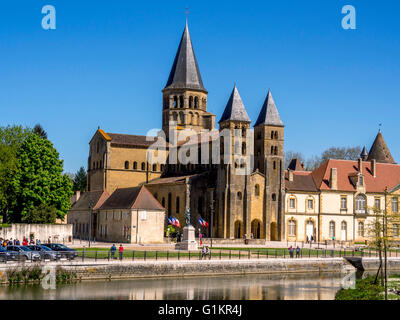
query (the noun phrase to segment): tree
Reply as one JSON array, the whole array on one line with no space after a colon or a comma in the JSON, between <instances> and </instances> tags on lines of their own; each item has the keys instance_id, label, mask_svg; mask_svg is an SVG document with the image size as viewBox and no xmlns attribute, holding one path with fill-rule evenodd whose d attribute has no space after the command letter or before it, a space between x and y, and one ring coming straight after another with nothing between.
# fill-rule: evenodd
<instances>
[{"instance_id":1,"label":"tree","mask_svg":"<svg viewBox=\"0 0 400 320\"><path fill-rule=\"evenodd\" d=\"M331 159L355 160L356 160L360 157L361 151L361 147L357 146L358 147L332 147L324 151L321 156L321 163L323 163L328 160Z\"/></svg>"},{"instance_id":2,"label":"tree","mask_svg":"<svg viewBox=\"0 0 400 320\"><path fill-rule=\"evenodd\" d=\"M85 167L81 167L77 172L74 177L73 180L73 190L74 192L79 191L83 192L86 190L87 184L87 174L85 169L83 168Z\"/></svg>"},{"instance_id":3,"label":"tree","mask_svg":"<svg viewBox=\"0 0 400 320\"><path fill-rule=\"evenodd\" d=\"M34 128L33 129L33 133L37 134L40 138L45 139L47 139L47 133L40 124L36 124Z\"/></svg>"},{"instance_id":4,"label":"tree","mask_svg":"<svg viewBox=\"0 0 400 320\"><path fill-rule=\"evenodd\" d=\"M17 168L10 178L12 187L12 191L15 195L16 201L13 203L11 220L14 222L20 222L29 219L33 219L30 212L41 205L45 205L56 209L57 218L63 219L70 207L70 199L72 195L72 184L67 176L62 174L63 170L63 161L59 159L59 154L52 144L49 140L40 138L37 134L30 134L23 142L17 153Z\"/></svg>"},{"instance_id":5,"label":"tree","mask_svg":"<svg viewBox=\"0 0 400 320\"><path fill-rule=\"evenodd\" d=\"M14 193L11 190L11 185L9 177L17 170L17 153L23 142L31 132L31 129L20 126L8 126L6 127L0 127L0 213L3 213L4 222L7 222L7 214L11 204L16 202Z\"/></svg>"},{"instance_id":6,"label":"tree","mask_svg":"<svg viewBox=\"0 0 400 320\"><path fill-rule=\"evenodd\" d=\"M24 223L45 224L51 224L56 222L57 215L57 211L55 207L53 206L49 206L45 204L40 204L39 206L29 211L26 215L22 217L22 222Z\"/></svg>"},{"instance_id":7,"label":"tree","mask_svg":"<svg viewBox=\"0 0 400 320\"><path fill-rule=\"evenodd\" d=\"M377 282L380 274L381 285L385 290L385 300L388 300L387 254L389 248L396 245L396 236L397 238L400 224L400 219L399 215L392 212L390 212L389 199L390 194L388 193L387 188L385 190L384 209L374 207L369 209L373 211L373 221L368 226L367 230L370 241L370 245L378 251L380 264L375 279L375 285Z\"/></svg>"}]
</instances>

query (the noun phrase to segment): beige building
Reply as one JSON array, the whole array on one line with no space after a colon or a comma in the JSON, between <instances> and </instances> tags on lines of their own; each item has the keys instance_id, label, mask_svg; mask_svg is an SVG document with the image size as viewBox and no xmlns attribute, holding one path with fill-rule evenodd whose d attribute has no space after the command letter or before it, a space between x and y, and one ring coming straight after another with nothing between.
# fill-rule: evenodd
<instances>
[{"instance_id":1,"label":"beige building","mask_svg":"<svg viewBox=\"0 0 400 320\"><path fill-rule=\"evenodd\" d=\"M340 160L329 159L318 168L311 172L304 171L296 160L291 163L285 177L286 195L285 223L286 227L286 239L292 241L305 241L312 237L317 241L330 241L334 239L338 241L357 242L368 240L367 228L374 219L374 208L385 210L385 190L390 191L400 183L400 165L395 164L380 131L369 153L364 149L358 161ZM388 210L394 209L393 213L398 215L398 205L397 190L393 190L393 194L386 198Z\"/></svg>"},{"instance_id":2,"label":"beige building","mask_svg":"<svg viewBox=\"0 0 400 320\"><path fill-rule=\"evenodd\" d=\"M79 199L72 207L68 217L68 222L73 225L73 233L75 238L88 239L91 224L92 239L100 241L113 242L145 244L150 243L163 243L165 214L165 210L148 190L144 185L139 187L125 188L116 189L111 195L106 191L93 191L85 193ZM89 209L92 204L92 218L90 222Z\"/></svg>"}]
</instances>

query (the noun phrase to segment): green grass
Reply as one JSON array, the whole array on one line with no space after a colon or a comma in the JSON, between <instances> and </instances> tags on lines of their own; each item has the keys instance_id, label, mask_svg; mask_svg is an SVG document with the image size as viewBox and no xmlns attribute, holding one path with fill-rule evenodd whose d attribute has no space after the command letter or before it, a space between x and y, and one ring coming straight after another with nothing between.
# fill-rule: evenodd
<instances>
[{"instance_id":1,"label":"green grass","mask_svg":"<svg viewBox=\"0 0 400 320\"><path fill-rule=\"evenodd\" d=\"M376 277L372 276L365 279L361 279L356 281L356 289L341 289L336 293L335 300L383 300L384 296L382 295L383 289L380 285L378 280L378 284L374 284L374 278Z\"/></svg>"}]
</instances>

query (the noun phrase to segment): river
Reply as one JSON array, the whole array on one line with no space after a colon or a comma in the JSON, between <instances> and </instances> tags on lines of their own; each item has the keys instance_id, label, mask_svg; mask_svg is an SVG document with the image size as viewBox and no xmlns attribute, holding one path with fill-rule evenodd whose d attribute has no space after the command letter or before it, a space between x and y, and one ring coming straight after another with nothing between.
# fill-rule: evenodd
<instances>
[{"instance_id":1,"label":"river","mask_svg":"<svg viewBox=\"0 0 400 320\"><path fill-rule=\"evenodd\" d=\"M71 284L59 284L55 290L45 290L39 285L25 285L10 287L4 286L0 287L0 299L7 300L94 300L98 299L105 300L330 300L334 299L335 293L340 289L342 274L326 273L328 274L279 274L269 275L265 274L234 276L196 277L151 279L100 281L83 282Z\"/></svg>"}]
</instances>

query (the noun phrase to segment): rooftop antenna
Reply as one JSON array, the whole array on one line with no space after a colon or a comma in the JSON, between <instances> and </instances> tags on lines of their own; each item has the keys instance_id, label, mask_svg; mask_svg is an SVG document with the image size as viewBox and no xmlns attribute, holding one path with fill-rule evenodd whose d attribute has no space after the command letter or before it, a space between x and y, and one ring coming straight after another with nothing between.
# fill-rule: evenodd
<instances>
[{"instance_id":1,"label":"rooftop antenna","mask_svg":"<svg viewBox=\"0 0 400 320\"><path fill-rule=\"evenodd\" d=\"M379 126L379 132L381 132L382 123L380 123Z\"/></svg>"}]
</instances>

